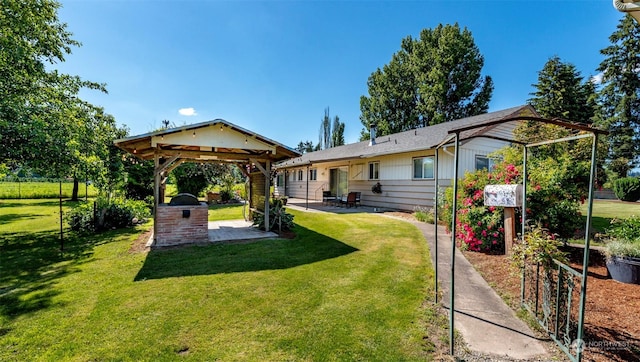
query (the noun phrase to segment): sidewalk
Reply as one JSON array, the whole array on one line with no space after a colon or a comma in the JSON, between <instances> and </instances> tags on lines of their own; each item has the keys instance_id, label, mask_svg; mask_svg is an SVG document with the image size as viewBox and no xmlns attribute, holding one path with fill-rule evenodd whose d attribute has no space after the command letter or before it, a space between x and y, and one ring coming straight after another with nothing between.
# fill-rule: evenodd
<instances>
[{"instance_id":1,"label":"sidewalk","mask_svg":"<svg viewBox=\"0 0 640 362\"><path fill-rule=\"evenodd\" d=\"M456 248L455 261L455 314L454 327L462 335L467 346L472 352L499 357L506 357L510 359L543 359L550 357L540 341L526 324L520 320L487 283L460 252ZM443 291L443 305L449 309L450 304L451 246L451 235L446 233L444 227L438 226L438 275L440 286ZM414 224L421 230L429 244L432 260L435 266L434 225L415 221Z\"/></svg>"}]
</instances>

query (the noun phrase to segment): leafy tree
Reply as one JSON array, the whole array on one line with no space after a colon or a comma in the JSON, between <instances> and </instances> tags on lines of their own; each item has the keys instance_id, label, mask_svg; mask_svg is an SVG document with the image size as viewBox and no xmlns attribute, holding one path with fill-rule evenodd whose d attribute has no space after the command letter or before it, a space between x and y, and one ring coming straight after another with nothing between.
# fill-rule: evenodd
<instances>
[{"instance_id":1,"label":"leafy tree","mask_svg":"<svg viewBox=\"0 0 640 362\"><path fill-rule=\"evenodd\" d=\"M320 147L326 149L331 147L331 123L328 106L324 111L324 116L321 121L320 131L319 136L319 143Z\"/></svg>"},{"instance_id":2,"label":"leafy tree","mask_svg":"<svg viewBox=\"0 0 640 362\"><path fill-rule=\"evenodd\" d=\"M331 136L331 147L333 147L340 146L345 144L344 133L345 125L342 121L341 123L337 114L334 118Z\"/></svg>"},{"instance_id":3,"label":"leafy tree","mask_svg":"<svg viewBox=\"0 0 640 362\"><path fill-rule=\"evenodd\" d=\"M311 152L316 150L316 147L314 147L313 142L308 140L304 142L302 141L300 141L298 145L295 149L300 152L303 153Z\"/></svg>"},{"instance_id":4,"label":"leafy tree","mask_svg":"<svg viewBox=\"0 0 640 362\"><path fill-rule=\"evenodd\" d=\"M603 118L602 123L610 132L609 162L608 167L616 173L618 177L626 177L629 171L638 165L640 161L640 78L638 74L640 67L640 26L630 15L626 15L619 23L616 30L609 38L611 45L601 50L601 54L606 56L597 69L603 74L602 88L600 92L602 104Z\"/></svg>"},{"instance_id":5,"label":"leafy tree","mask_svg":"<svg viewBox=\"0 0 640 362\"><path fill-rule=\"evenodd\" d=\"M325 149L337 146L344 145L344 130L345 126L343 122L340 122L339 117L335 116L332 123L330 115L329 109L328 106L325 110L324 116L321 122L319 137L319 142L315 150ZM304 144L304 150L308 149L306 144Z\"/></svg>"},{"instance_id":6,"label":"leafy tree","mask_svg":"<svg viewBox=\"0 0 640 362\"><path fill-rule=\"evenodd\" d=\"M66 25L58 20L57 13L60 4L52 0L36 0L30 1L4 0L0 14L0 142L4 145L0 150L0 163L20 164L47 175L58 177L78 175L80 170L89 168L89 164L94 163L99 152L93 146L106 147L101 143L104 134L95 133L101 128L96 122L107 119L101 110L77 98L79 91L84 88L104 91L104 85L86 81L78 77L59 73L55 70L48 70L46 65L64 61L65 55L71 54L71 47L81 45L71 38L71 33L67 31Z\"/></svg>"},{"instance_id":7,"label":"leafy tree","mask_svg":"<svg viewBox=\"0 0 640 362\"><path fill-rule=\"evenodd\" d=\"M469 30L462 29L457 25L440 25L434 29L423 29L418 40L408 36L401 41L401 49L393 55L390 62L372 73L367 82L369 96L362 96L360 100L361 114L360 118L364 128L361 133L361 140L370 138L368 132L370 124L377 124L378 135L384 135L436 124L483 113L487 111L493 88L493 81L489 76L481 77L484 60Z\"/></svg>"}]
</instances>

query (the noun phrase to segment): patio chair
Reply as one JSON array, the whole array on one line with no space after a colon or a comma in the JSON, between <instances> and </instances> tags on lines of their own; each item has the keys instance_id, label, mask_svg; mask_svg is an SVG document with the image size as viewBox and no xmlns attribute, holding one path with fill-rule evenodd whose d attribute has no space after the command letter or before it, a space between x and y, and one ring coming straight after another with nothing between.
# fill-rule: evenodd
<instances>
[{"instance_id":1,"label":"patio chair","mask_svg":"<svg viewBox=\"0 0 640 362\"><path fill-rule=\"evenodd\" d=\"M361 207L361 192L355 192L356 196L355 197L355 201L354 206L357 207L360 205Z\"/></svg>"},{"instance_id":2,"label":"patio chair","mask_svg":"<svg viewBox=\"0 0 640 362\"><path fill-rule=\"evenodd\" d=\"M356 197L356 193L354 192L349 192L348 195L343 195L340 202L341 206L342 204L345 205L348 209L348 207L353 206L355 207Z\"/></svg>"},{"instance_id":3,"label":"patio chair","mask_svg":"<svg viewBox=\"0 0 640 362\"><path fill-rule=\"evenodd\" d=\"M323 191L322 196L323 205L328 204L336 200L336 197L331 195L331 191Z\"/></svg>"}]
</instances>

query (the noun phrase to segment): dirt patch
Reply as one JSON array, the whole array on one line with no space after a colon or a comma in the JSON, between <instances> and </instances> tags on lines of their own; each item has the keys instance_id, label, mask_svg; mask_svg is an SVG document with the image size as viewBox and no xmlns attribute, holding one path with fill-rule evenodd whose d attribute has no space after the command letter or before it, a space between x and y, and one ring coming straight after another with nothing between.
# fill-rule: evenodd
<instances>
[{"instance_id":1,"label":"dirt patch","mask_svg":"<svg viewBox=\"0 0 640 362\"><path fill-rule=\"evenodd\" d=\"M382 213L385 215L404 219L406 220L415 221L416 219L413 214L413 213L408 212L394 211L389 211Z\"/></svg>"},{"instance_id":2,"label":"dirt patch","mask_svg":"<svg viewBox=\"0 0 640 362\"><path fill-rule=\"evenodd\" d=\"M146 245L153 232L153 231L152 227L151 229L140 234L132 244L129 250L129 253L140 253L149 251L149 249Z\"/></svg>"},{"instance_id":3,"label":"dirt patch","mask_svg":"<svg viewBox=\"0 0 640 362\"><path fill-rule=\"evenodd\" d=\"M640 325L638 321L638 312L640 312L640 285L636 285L620 283L609 278L603 257L592 251L587 282L587 301L585 311L585 347L584 361L635 361L640 360ZM463 254L486 280L507 302L514 310L519 308L520 296L520 277L510 266L510 259L504 255L491 255L468 251ZM581 273L582 267L582 250L574 251L570 255L572 261L570 265Z\"/></svg>"}]
</instances>

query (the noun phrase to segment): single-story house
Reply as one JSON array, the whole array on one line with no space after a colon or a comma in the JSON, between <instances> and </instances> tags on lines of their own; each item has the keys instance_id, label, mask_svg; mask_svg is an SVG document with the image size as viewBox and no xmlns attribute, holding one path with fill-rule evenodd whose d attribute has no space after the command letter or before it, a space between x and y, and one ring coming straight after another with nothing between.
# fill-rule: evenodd
<instances>
[{"instance_id":1,"label":"single-story house","mask_svg":"<svg viewBox=\"0 0 640 362\"><path fill-rule=\"evenodd\" d=\"M517 122L495 123L503 119L512 119L516 117L540 117L532 107L525 105L389 135L377 137L373 126L370 140L307 153L287 160L276 165L277 174L274 190L274 195L322 201L323 191L329 191L334 196L340 196L352 192L361 192L361 205L411 211L417 206L432 207L435 187L435 153L438 148L438 171L439 186L446 187L450 185L454 174L454 143L450 141L450 130L489 123L486 127L477 128L460 143L459 162L459 173L489 167L492 162L488 155L509 144ZM377 193L371 190L376 184L380 185Z\"/></svg>"}]
</instances>

